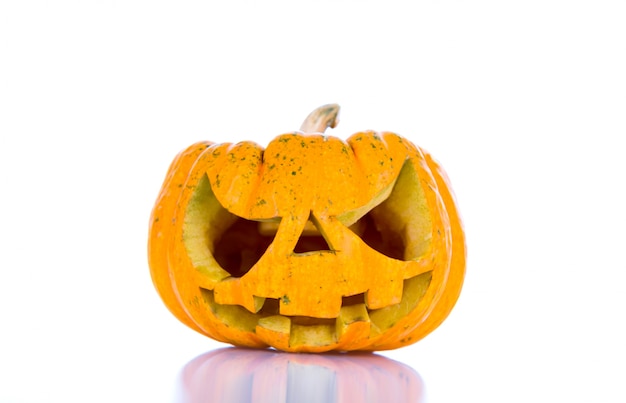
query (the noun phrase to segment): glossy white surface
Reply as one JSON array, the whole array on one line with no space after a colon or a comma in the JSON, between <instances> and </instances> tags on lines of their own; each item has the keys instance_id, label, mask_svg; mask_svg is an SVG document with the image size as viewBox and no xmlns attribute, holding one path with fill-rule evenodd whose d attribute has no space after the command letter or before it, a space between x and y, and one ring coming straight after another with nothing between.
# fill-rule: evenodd
<instances>
[{"instance_id":1,"label":"glossy white surface","mask_svg":"<svg viewBox=\"0 0 626 403\"><path fill-rule=\"evenodd\" d=\"M272 351L227 348L216 350L198 357L187 364L181 372L175 398L181 402L215 401L230 402L246 401L255 402L334 402L357 401L361 402L400 401L422 402L424 398L423 383L417 372L406 365L375 354L290 354Z\"/></svg>"},{"instance_id":2,"label":"glossy white surface","mask_svg":"<svg viewBox=\"0 0 626 403\"><path fill-rule=\"evenodd\" d=\"M620 1L422 2L417 7L401 2L314 1L249 3L131 2L1 2L0 18L0 402L172 402L191 394L241 395L264 401L255 391L267 387L266 396L329 396L336 392L405 394L413 402L626 402L625 293L626 164L623 155L626 126L626 7ZM467 279L460 300L448 320L420 343L367 360L251 353L257 360L239 371L243 353L189 331L168 313L151 285L146 260L148 216L168 165L178 151L197 140L232 141L253 139L264 145L277 134L295 130L313 108L331 101L342 105L341 123L328 134L344 137L364 129L393 130L430 150L449 172L465 222L468 241ZM205 378L212 390L201 390Z\"/></svg>"}]
</instances>

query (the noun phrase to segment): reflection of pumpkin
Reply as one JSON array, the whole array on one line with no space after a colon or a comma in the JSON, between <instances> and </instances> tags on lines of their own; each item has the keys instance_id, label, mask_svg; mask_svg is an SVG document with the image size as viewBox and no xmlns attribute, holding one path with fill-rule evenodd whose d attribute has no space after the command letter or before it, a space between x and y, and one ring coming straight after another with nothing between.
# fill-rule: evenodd
<instances>
[{"instance_id":1,"label":"reflection of pumpkin","mask_svg":"<svg viewBox=\"0 0 626 403\"><path fill-rule=\"evenodd\" d=\"M182 403L205 402L276 402L291 403L312 402L339 403L362 402L422 402L424 398L424 387L421 378L412 368L387 358L372 354L291 354L271 351L225 348L201 355L188 363L181 372L178 401Z\"/></svg>"},{"instance_id":2,"label":"reflection of pumpkin","mask_svg":"<svg viewBox=\"0 0 626 403\"><path fill-rule=\"evenodd\" d=\"M250 347L274 347L285 351L372 350L392 349L413 343L437 327L450 312L459 295L465 267L465 245L462 227L445 173L427 152L393 133L361 132L344 141L318 133L335 124L338 108L332 105L316 109L303 124L303 131L279 136L264 149L251 141L234 144L196 143L178 155L172 164L152 214L149 245L149 257L153 281L164 302L177 318L192 328L219 341Z\"/></svg>"}]
</instances>

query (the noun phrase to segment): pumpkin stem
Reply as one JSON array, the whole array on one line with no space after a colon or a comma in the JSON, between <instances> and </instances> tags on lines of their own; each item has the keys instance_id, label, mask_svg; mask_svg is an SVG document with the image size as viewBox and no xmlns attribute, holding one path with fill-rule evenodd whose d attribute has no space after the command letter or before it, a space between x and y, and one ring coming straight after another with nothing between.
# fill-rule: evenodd
<instances>
[{"instance_id":1,"label":"pumpkin stem","mask_svg":"<svg viewBox=\"0 0 626 403\"><path fill-rule=\"evenodd\" d=\"M335 128L339 121L339 105L335 104L327 104L319 107L309 114L302 124L300 130L301 132L308 133L324 133L328 127Z\"/></svg>"}]
</instances>

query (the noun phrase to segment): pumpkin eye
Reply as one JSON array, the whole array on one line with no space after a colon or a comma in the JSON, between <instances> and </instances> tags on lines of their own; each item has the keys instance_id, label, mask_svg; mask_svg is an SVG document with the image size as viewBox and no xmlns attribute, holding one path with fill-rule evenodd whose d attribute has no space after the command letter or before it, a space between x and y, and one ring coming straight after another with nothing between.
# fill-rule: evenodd
<instances>
[{"instance_id":1,"label":"pumpkin eye","mask_svg":"<svg viewBox=\"0 0 626 403\"><path fill-rule=\"evenodd\" d=\"M395 183L388 189L382 190L381 195L374 198L380 203L365 211L361 209L344 213L338 219L343 222L355 222L348 227L370 247L380 253L394 259L409 261L417 259L429 250L431 242L432 223L429 218L424 192L415 171L409 163L405 163ZM355 217L360 217L355 221Z\"/></svg>"},{"instance_id":2,"label":"pumpkin eye","mask_svg":"<svg viewBox=\"0 0 626 403\"><path fill-rule=\"evenodd\" d=\"M369 212L349 228L354 232L370 247L380 253L392 258L400 260L404 259L405 244L403 239L396 233L390 231L388 226L376 221L375 213Z\"/></svg>"},{"instance_id":3,"label":"pumpkin eye","mask_svg":"<svg viewBox=\"0 0 626 403\"><path fill-rule=\"evenodd\" d=\"M233 277L242 277L252 268L265 252L273 240L273 236L264 234L259 231L259 222L237 217L236 221L228 228L214 244L214 256L217 263Z\"/></svg>"}]
</instances>

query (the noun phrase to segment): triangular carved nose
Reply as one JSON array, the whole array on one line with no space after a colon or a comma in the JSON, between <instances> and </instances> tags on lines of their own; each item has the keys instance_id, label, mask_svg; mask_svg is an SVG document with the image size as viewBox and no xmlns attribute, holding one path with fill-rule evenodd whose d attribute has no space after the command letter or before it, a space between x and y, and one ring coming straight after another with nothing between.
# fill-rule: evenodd
<instances>
[{"instance_id":1,"label":"triangular carved nose","mask_svg":"<svg viewBox=\"0 0 626 403\"><path fill-rule=\"evenodd\" d=\"M325 251L331 251L332 249L325 237L324 232L315 216L311 213L303 231L294 249L294 253L299 254L303 254L308 252Z\"/></svg>"},{"instance_id":2,"label":"triangular carved nose","mask_svg":"<svg viewBox=\"0 0 626 403\"><path fill-rule=\"evenodd\" d=\"M325 237L324 232L319 221L312 212L311 212L307 221L304 226L302 231L294 248L293 252L297 254L304 254L310 252L324 251L328 252L333 250L330 244ZM267 222L260 222L258 228L258 232L265 236L276 236L280 222L272 221Z\"/></svg>"}]
</instances>

